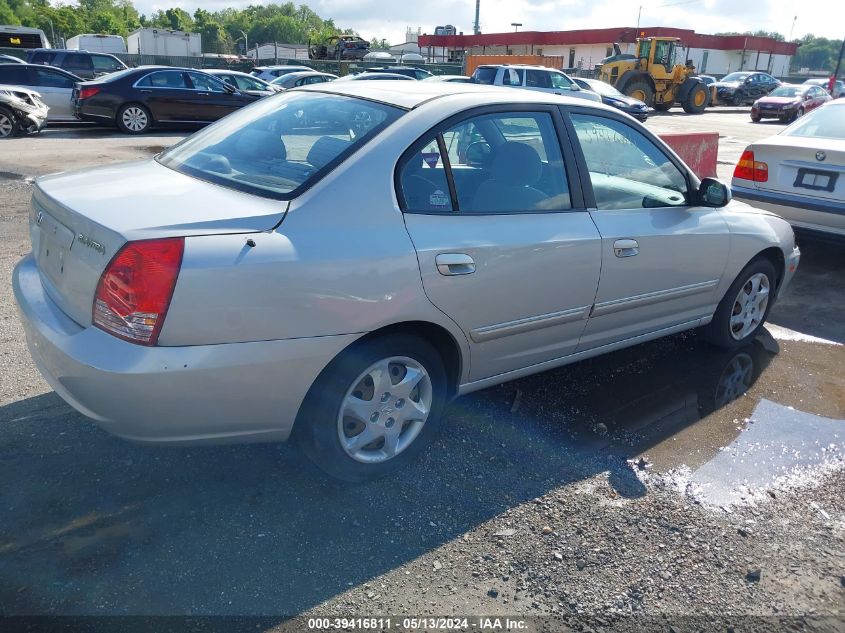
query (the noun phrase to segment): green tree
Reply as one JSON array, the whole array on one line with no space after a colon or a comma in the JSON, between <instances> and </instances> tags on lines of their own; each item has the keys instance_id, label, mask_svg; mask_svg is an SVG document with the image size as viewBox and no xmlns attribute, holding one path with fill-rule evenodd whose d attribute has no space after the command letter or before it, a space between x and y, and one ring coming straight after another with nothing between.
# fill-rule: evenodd
<instances>
[{"instance_id":1,"label":"green tree","mask_svg":"<svg viewBox=\"0 0 845 633\"><path fill-rule=\"evenodd\" d=\"M16 14L6 0L0 0L0 23L10 25L19 25L20 21Z\"/></svg>"}]
</instances>

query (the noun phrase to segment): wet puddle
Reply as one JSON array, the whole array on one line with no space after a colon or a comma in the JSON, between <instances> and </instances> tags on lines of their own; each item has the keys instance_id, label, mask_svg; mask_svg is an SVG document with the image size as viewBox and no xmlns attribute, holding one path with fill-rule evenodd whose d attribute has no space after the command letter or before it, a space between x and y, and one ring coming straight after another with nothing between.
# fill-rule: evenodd
<instances>
[{"instance_id":1,"label":"wet puddle","mask_svg":"<svg viewBox=\"0 0 845 633\"><path fill-rule=\"evenodd\" d=\"M621 457L638 464L646 479L656 476L666 479L707 505L726 506L761 498L767 490L799 486L812 481L825 469L845 466L845 346L774 326L746 347L735 351L718 350L687 334L628 349L502 386L500 399L519 408L517 426L538 425L582 455L604 454Z\"/></svg>"}]
</instances>

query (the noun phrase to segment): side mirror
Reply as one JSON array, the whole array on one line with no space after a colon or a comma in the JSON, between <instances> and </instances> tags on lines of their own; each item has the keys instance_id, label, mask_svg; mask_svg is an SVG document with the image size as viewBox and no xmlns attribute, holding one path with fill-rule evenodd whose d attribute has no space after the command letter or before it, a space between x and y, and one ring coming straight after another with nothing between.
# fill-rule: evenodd
<instances>
[{"instance_id":1,"label":"side mirror","mask_svg":"<svg viewBox=\"0 0 845 633\"><path fill-rule=\"evenodd\" d=\"M582 90L580 86L578 86L574 81L570 86L570 90L573 91L578 91Z\"/></svg>"},{"instance_id":2,"label":"side mirror","mask_svg":"<svg viewBox=\"0 0 845 633\"><path fill-rule=\"evenodd\" d=\"M239 94L239 90L230 84L224 82L224 87L227 93L232 94Z\"/></svg>"},{"instance_id":3,"label":"side mirror","mask_svg":"<svg viewBox=\"0 0 845 633\"><path fill-rule=\"evenodd\" d=\"M732 195L730 189L726 184L715 178L706 177L702 179L699 189L699 201L704 206L718 208L726 206L732 199Z\"/></svg>"}]
</instances>

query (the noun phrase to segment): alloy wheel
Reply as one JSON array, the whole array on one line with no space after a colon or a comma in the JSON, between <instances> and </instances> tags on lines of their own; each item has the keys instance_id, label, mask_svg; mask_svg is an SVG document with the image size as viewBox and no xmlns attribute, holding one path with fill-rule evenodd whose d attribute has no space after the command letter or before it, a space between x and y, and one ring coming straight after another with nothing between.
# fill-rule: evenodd
<instances>
[{"instance_id":1,"label":"alloy wheel","mask_svg":"<svg viewBox=\"0 0 845 633\"><path fill-rule=\"evenodd\" d=\"M139 107L135 106L130 106L123 111L121 119L125 127L132 132L139 132L144 130L149 124L149 120L145 111Z\"/></svg>"},{"instance_id":2,"label":"alloy wheel","mask_svg":"<svg viewBox=\"0 0 845 633\"><path fill-rule=\"evenodd\" d=\"M0 113L0 138L5 138L11 136L14 129L14 123L9 116L4 113Z\"/></svg>"},{"instance_id":3,"label":"alloy wheel","mask_svg":"<svg viewBox=\"0 0 845 633\"><path fill-rule=\"evenodd\" d=\"M730 318L730 332L733 339L739 341L749 336L760 324L765 317L770 295L770 284L769 277L762 273L756 273L749 278L742 287L734 301Z\"/></svg>"},{"instance_id":4,"label":"alloy wheel","mask_svg":"<svg viewBox=\"0 0 845 633\"><path fill-rule=\"evenodd\" d=\"M406 357L390 357L378 361L370 366L355 379L343 398L338 416L337 425L338 436L343 450L355 461L371 464L384 462L391 459L409 447L421 432L432 408L433 394L431 378L423 365L414 359Z\"/></svg>"}]
</instances>

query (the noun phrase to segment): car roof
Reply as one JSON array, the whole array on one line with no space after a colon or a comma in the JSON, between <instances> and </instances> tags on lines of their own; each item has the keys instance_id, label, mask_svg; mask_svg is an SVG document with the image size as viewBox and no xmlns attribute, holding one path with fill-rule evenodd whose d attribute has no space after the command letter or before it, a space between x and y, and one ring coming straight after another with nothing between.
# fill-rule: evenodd
<instances>
[{"instance_id":1,"label":"car roof","mask_svg":"<svg viewBox=\"0 0 845 633\"><path fill-rule=\"evenodd\" d=\"M527 69L558 72L564 72L560 70L539 65L521 64L484 64L477 67L480 68L510 68Z\"/></svg>"},{"instance_id":2,"label":"car roof","mask_svg":"<svg viewBox=\"0 0 845 633\"><path fill-rule=\"evenodd\" d=\"M430 101L455 95L475 94L479 96L479 104L491 102L506 103L569 104L611 111L616 111L601 104L575 97L569 97L543 92L467 83L411 81L399 83L392 81L336 81L320 84L315 84L295 89L299 91L310 91L335 94L372 100L405 109L412 109Z\"/></svg>"},{"instance_id":3,"label":"car roof","mask_svg":"<svg viewBox=\"0 0 845 633\"><path fill-rule=\"evenodd\" d=\"M284 69L293 68L299 68L308 69L308 66L293 64L287 65L280 65L258 66L254 67L253 70L263 71L266 70Z\"/></svg>"},{"instance_id":4,"label":"car roof","mask_svg":"<svg viewBox=\"0 0 845 633\"><path fill-rule=\"evenodd\" d=\"M318 75L323 76L337 76L330 73L320 71L310 70L305 71L299 71L288 73L280 77L279 79L286 78L308 76Z\"/></svg>"}]
</instances>

